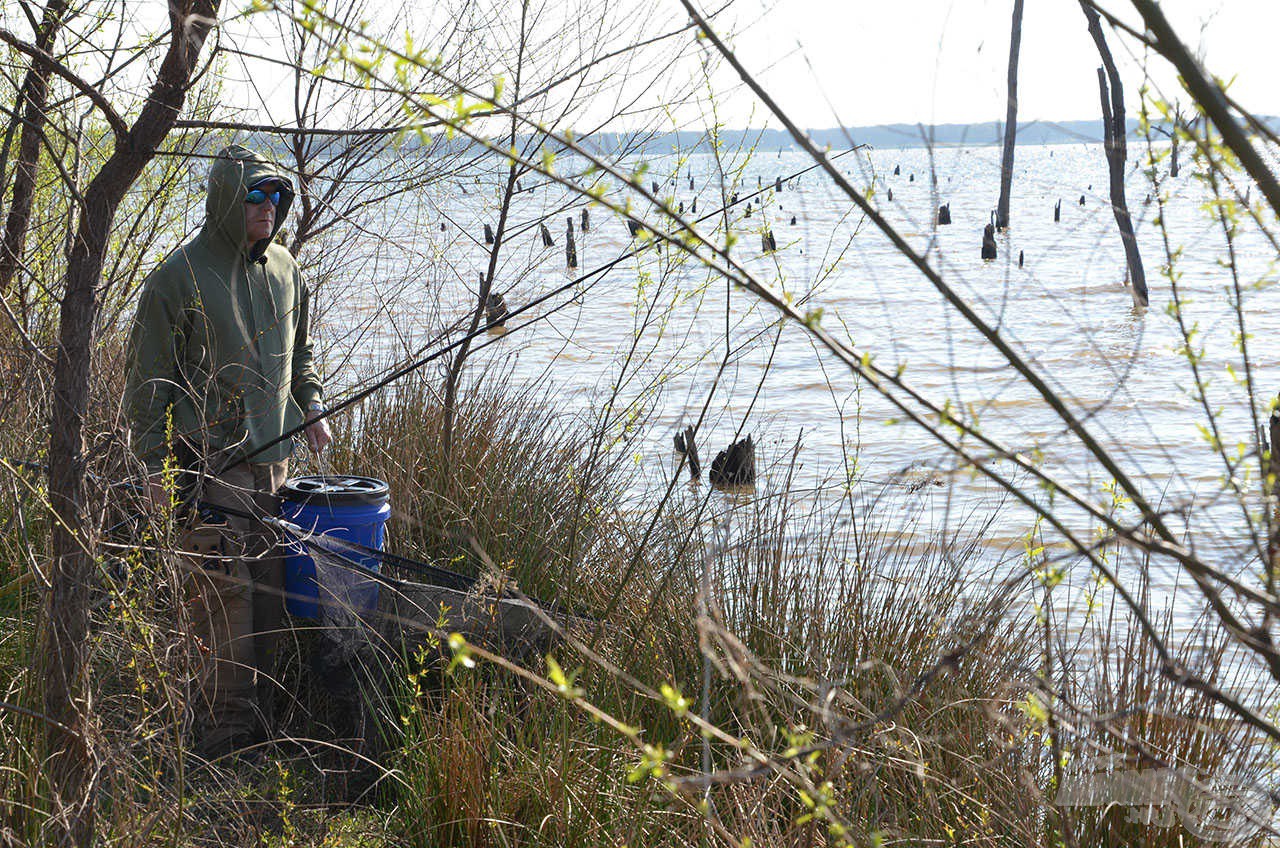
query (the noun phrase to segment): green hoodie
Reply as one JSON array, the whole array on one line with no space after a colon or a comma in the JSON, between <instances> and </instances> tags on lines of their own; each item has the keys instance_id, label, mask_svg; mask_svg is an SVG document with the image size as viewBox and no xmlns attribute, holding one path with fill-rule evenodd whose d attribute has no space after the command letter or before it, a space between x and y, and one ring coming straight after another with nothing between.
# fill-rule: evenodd
<instances>
[{"instance_id":1,"label":"green hoodie","mask_svg":"<svg viewBox=\"0 0 1280 848\"><path fill-rule=\"evenodd\" d=\"M219 152L209 174L205 223L198 235L163 262L144 282L129 342L129 368L124 401L135 453L155 472L181 438L201 456L225 458L228 464L302 423L306 407L321 400L322 386L314 366L309 326L309 291L290 252L272 240L286 218L294 196L289 179L277 165L242 147L232 146ZM244 198L251 186L266 178L278 179L283 185L271 237L246 246ZM249 458L255 463L286 459L292 447L287 440Z\"/></svg>"}]
</instances>

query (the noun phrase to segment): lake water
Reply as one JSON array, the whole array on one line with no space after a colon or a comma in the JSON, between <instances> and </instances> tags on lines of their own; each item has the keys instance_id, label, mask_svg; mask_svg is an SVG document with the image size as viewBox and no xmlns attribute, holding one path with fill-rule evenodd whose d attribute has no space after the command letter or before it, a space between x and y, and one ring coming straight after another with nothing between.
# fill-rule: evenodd
<instances>
[{"instance_id":1,"label":"lake water","mask_svg":"<svg viewBox=\"0 0 1280 848\"><path fill-rule=\"evenodd\" d=\"M1123 252L1108 199L1105 155L1097 143L1018 148L1010 230L999 238L1000 258L982 262L979 242L999 193L999 149L988 147L858 151L837 160L857 187L875 186L873 202L896 228L1056 388L1148 498L1175 514L1169 520L1207 562L1236 573L1254 564L1247 511L1259 509L1256 456L1233 470L1246 495L1242 504L1228 481L1222 457L1209 446L1177 324L1167 311L1172 295L1152 184L1136 165L1145 145L1131 143L1128 188L1151 293L1151 308L1135 313L1126 287ZM523 316L473 360L508 367L515 383L540 383L567 416L598 412L616 390L618 408L644 411L634 420L620 410L614 425L633 427L638 497L652 499L675 471L672 435L708 409L698 437L704 465L740 431L754 435L762 473L755 496L777 491L799 439L797 489L838 494L850 482L856 507L903 513L902 544L929 537L998 511L1000 520L979 540L994 561L1019 550L1033 519L902 415L794 325L779 328L776 313L683 257L651 250L537 309L528 327ZM1100 503L1109 502L1108 477L1041 399L827 178L811 171L776 194L770 189L749 217L734 208L735 257L763 281L823 311L822 323L933 400L978 413L983 430L1025 453L1042 452L1044 468ZM374 279L321 292L327 354L349 383L420 346L441 327L465 319L475 279L488 262L481 224L496 224L497 174L448 181L428 195L405 199L360 259L378 261ZM1176 265L1186 321L1197 326L1209 401L1224 443L1253 451L1255 434L1238 341L1240 332L1222 228L1201 208L1208 194L1185 153L1182 175L1167 181L1166 231L1172 247L1183 251ZM595 206L588 234L580 233L581 200L535 177L524 177L495 285L515 307L617 257L633 246L624 222ZM1251 223L1235 239L1246 336L1261 421L1280 384L1274 287L1276 251ZM650 158L645 183L659 181L662 194L706 214L721 205L716 163L709 154ZM725 193L744 196L810 165L798 152L766 152L732 162ZM563 248L566 216L574 217L580 270L566 270ZM1167 589L1179 579L1175 569L1156 563L1149 576ZM543 248L535 223L547 215L556 246ZM760 232L766 219L780 249L762 254ZM933 226L938 203L950 203L952 226ZM749 496L715 496L726 510ZM729 362L717 382L728 327ZM1088 521L1070 516L1071 525L1087 533Z\"/></svg>"}]
</instances>

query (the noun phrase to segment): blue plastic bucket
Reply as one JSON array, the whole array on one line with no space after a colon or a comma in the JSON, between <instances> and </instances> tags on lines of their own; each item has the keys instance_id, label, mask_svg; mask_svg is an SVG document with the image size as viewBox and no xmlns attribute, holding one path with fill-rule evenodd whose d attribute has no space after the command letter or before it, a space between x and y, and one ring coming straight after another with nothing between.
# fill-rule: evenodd
<instances>
[{"instance_id":1,"label":"blue plastic bucket","mask_svg":"<svg viewBox=\"0 0 1280 848\"><path fill-rule=\"evenodd\" d=\"M391 512L388 484L375 478L337 475L296 477L287 481L278 493L282 497L281 517L310 533L355 543L381 550L385 541L385 524ZM294 616L315 619L325 610L367 614L376 610L378 599L378 581L361 574L347 559L369 572L379 573L379 558L334 549L346 559L328 561L322 555L320 571L307 546L298 538L289 542L284 564L287 611Z\"/></svg>"}]
</instances>

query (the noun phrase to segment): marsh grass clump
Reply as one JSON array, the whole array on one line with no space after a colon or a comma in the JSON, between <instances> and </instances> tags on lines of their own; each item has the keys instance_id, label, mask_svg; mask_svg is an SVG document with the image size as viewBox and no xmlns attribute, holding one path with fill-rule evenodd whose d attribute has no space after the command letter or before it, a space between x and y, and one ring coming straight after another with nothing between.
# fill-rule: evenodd
<instances>
[{"instance_id":1,"label":"marsh grass clump","mask_svg":"<svg viewBox=\"0 0 1280 848\"><path fill-rule=\"evenodd\" d=\"M1081 845L1122 845L1181 846L1191 844L1274 845L1276 760L1273 746L1262 731L1238 719L1205 693L1188 688L1169 670L1150 635L1137 627L1114 594L1104 594L1091 602L1082 618L1053 620L1052 666L1043 672L1034 699L1043 709L1042 736L1058 752L1062 766L1046 778L1046 799ZM1136 585L1145 602L1155 610L1151 618L1174 666L1193 670L1219 691L1253 692L1264 698L1274 698L1274 691L1228 633L1212 619L1203 618L1179 630L1172 605L1157 605L1145 558L1120 552L1117 559L1142 574Z\"/></svg>"},{"instance_id":2,"label":"marsh grass clump","mask_svg":"<svg viewBox=\"0 0 1280 848\"><path fill-rule=\"evenodd\" d=\"M441 433L446 416L434 388L426 381L412 381L390 392L368 399L353 427L343 426L333 465L381 477L391 485L393 513L387 527L390 547L473 576L499 569L525 593L572 608L589 609L614 591L613 570L630 530L621 515L633 471L615 454L590 453L583 447L592 443L591 423L561 412L550 399L519 392L491 380L480 392L464 394L454 424L456 431L447 457Z\"/></svg>"},{"instance_id":3,"label":"marsh grass clump","mask_svg":"<svg viewBox=\"0 0 1280 848\"><path fill-rule=\"evenodd\" d=\"M367 413L351 456L370 457L400 495L394 527L401 549L467 568L474 560L465 547L474 541L493 562L509 563L521 587L549 586L573 576L587 584L558 590L589 601L582 611L612 610L608 619L579 628L582 642L594 646L605 667L564 645L557 664L582 670L576 682L593 706L643 729L644 739L668 752L667 774L688 777L700 769L702 742L689 721L646 692L665 686L695 700L705 661L715 668L704 714L711 723L778 755L799 739L829 744L823 779L859 801L856 810L887 833L993 833L1029 820L1038 800L1017 784L1038 753L1026 744L1026 717L1015 708L1036 661L1026 622L1010 604L975 602L972 582L992 578L979 567L976 549L958 544L905 546L891 530L866 519L856 547L822 512L778 491L735 510L733 498L693 490L655 516L622 501L626 480L600 474L601 487L585 492L565 483L584 479L584 434L564 441L539 410L483 397L462 410L448 484L440 471L434 399L425 391L400 393ZM502 675L478 678L469 671L467 682L450 675L440 694L415 706L399 772L413 775L403 807L420 810L432 845L520 841L535 808L544 829L531 844L598 844L602 840L628 841L643 833L659 845L694 841L705 826L695 798L667 797L661 816L649 805L667 793L647 780L627 781L636 769L633 744L542 691L526 692L516 707ZM802 804L791 790L747 780L713 789L712 804L733 832L806 839L816 825L798 826ZM961 650L964 655L917 693L911 687L942 655ZM717 520L733 523L731 545L710 555ZM721 741L712 745L713 768L737 762L737 753ZM695 601L705 578L710 592L704 615ZM873 728L852 742L844 734L863 724ZM561 809L547 797L578 799ZM886 728L875 728L881 714L893 714ZM464 526L470 537L440 530ZM615 825L617 810L634 811Z\"/></svg>"}]
</instances>

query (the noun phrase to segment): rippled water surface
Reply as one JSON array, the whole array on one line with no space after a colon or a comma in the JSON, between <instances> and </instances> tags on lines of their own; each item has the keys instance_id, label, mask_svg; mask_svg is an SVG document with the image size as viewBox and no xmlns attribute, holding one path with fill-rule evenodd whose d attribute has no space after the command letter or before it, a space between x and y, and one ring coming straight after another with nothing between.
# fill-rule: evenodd
<instances>
[{"instance_id":1,"label":"rippled water surface","mask_svg":"<svg viewBox=\"0 0 1280 848\"><path fill-rule=\"evenodd\" d=\"M1165 229L1157 227L1156 187L1133 164L1143 145L1133 144L1128 188L1151 292L1151 309L1135 313L1126 287L1123 253L1107 197L1104 152L1096 143L1018 149L1010 231L1000 237L997 261L979 259L980 235L997 199L999 150L991 147L865 151L844 155L836 162L903 236L1065 401L1150 500L1180 515L1171 521L1208 560L1234 571L1248 566L1252 553L1246 509L1258 509L1254 427L1279 387L1273 279L1276 250L1249 224L1234 241L1238 280L1228 267L1222 228L1202 207L1209 191L1187 163L1178 179L1164 177ZM793 324L780 328L776 312L688 260L651 249L534 310L535 324L518 319L474 360L506 363L516 384L538 383L565 415L585 415L609 404L644 411L639 417L615 416L637 429L638 496L658 491L676 470L671 435L708 409L699 437L704 464L741 429L755 437L763 471L757 495L776 491L800 442L793 488L838 491L851 479L855 504L926 517L903 531L906 541L994 513L1000 518L981 538L993 559L1018 548L1032 518L905 416ZM1110 477L1033 388L828 179L814 171L762 195L764 210L734 208L735 257L767 284L822 312L821 325L937 403L965 411L1001 442L1041 459L1044 468L1102 504ZM423 343L440 324L464 318L471 286L488 261L480 225L497 221L495 181L457 184L413 201L419 229L394 216L386 222L389 239L412 242L435 271L406 285L388 259L386 276L324 301L330 358L349 357L343 374L367 373ZM583 201L526 176L496 283L515 307L617 257L632 246L624 221L593 207L589 234L579 231ZM705 214L721 204L712 156L652 158L645 182L658 181L661 194ZM727 177L726 193L744 196L808 166L802 154L760 152ZM1172 304L1166 248L1179 251L1175 271L1208 399L1200 404ZM1232 457L1239 447L1247 457L1229 470L1248 497L1236 497L1221 455L1209 448L1207 406ZM565 217L574 216L580 269L570 273L564 262ZM544 249L532 222L547 213L556 246ZM1250 373L1242 360L1236 284L1240 287ZM760 233L766 219L780 250L762 256ZM949 202L953 225L934 227L934 209ZM1245 378L1256 381L1252 410Z\"/></svg>"}]
</instances>

